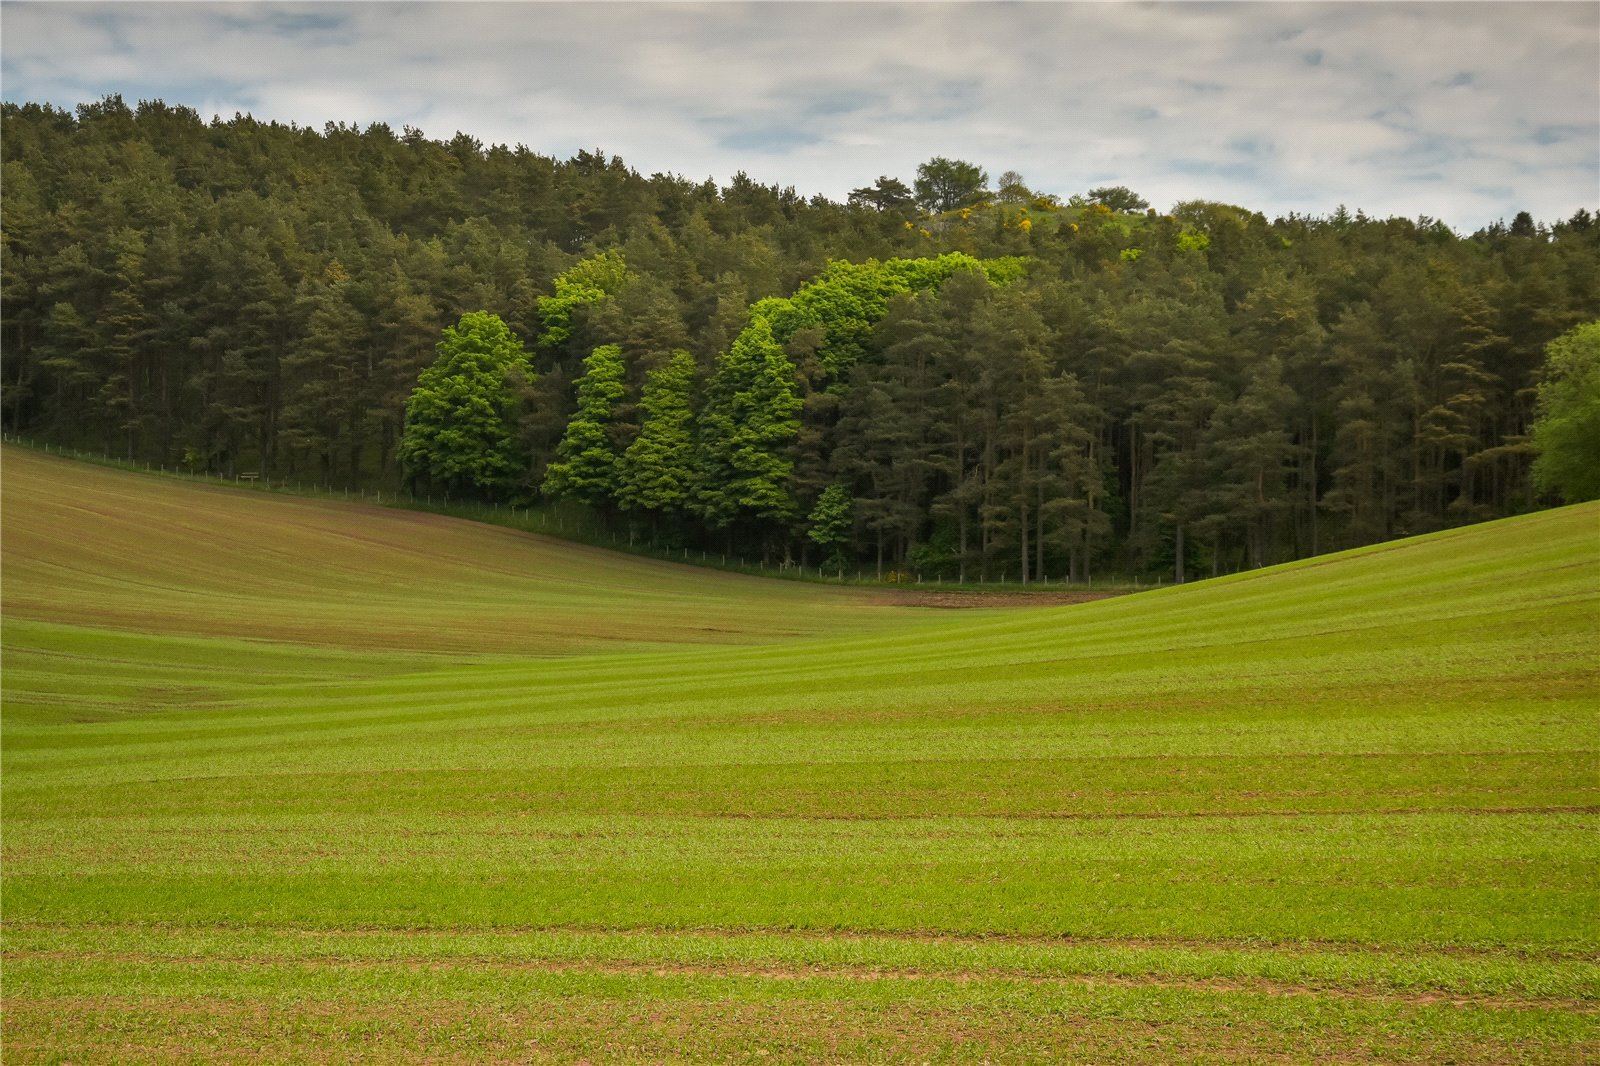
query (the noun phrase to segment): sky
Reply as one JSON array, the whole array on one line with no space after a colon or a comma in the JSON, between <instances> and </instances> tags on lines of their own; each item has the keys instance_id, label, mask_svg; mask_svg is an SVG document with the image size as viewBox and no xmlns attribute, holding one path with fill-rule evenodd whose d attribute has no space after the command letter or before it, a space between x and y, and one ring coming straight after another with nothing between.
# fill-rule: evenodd
<instances>
[{"instance_id":1,"label":"sky","mask_svg":"<svg viewBox=\"0 0 1600 1066\"><path fill-rule=\"evenodd\" d=\"M70 107L111 94L192 106L204 117L241 113L318 128L330 121L415 127L440 140L459 132L564 158L583 148L619 155L634 169L725 181L741 169L758 181L840 199L884 174L912 182L918 165L937 155L1021 173L1030 188L1064 197L1102 185L1128 185L1161 209L1190 198L1227 201L1268 214L1327 214L1341 204L1379 216L1432 217L1464 233L1525 210L1547 222L1600 206L1600 3L516 3L32 3L0 2L0 97Z\"/></svg>"}]
</instances>

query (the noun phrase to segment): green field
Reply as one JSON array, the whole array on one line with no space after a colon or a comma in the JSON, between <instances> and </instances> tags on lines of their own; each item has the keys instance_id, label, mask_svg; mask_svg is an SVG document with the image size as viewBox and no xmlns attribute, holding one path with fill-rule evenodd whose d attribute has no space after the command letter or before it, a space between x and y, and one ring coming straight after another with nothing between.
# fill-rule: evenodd
<instances>
[{"instance_id":1,"label":"green field","mask_svg":"<svg viewBox=\"0 0 1600 1066\"><path fill-rule=\"evenodd\" d=\"M1074 606L929 611L862 590L747 578L626 557L438 516L189 485L5 449L3 473L3 1046L5 1063L222 1061L1295 1062L1578 1063L1600 1059L1600 506L1567 508L1192 585Z\"/></svg>"}]
</instances>

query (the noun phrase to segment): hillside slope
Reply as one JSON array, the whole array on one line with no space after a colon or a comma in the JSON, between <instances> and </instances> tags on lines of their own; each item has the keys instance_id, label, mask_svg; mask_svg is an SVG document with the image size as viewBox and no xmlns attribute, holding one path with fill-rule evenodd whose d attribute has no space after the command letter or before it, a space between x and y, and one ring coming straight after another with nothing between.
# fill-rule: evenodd
<instances>
[{"instance_id":1,"label":"hillside slope","mask_svg":"<svg viewBox=\"0 0 1600 1066\"><path fill-rule=\"evenodd\" d=\"M10 448L4 451L5 578L0 607L7 618L179 636L233 637L357 650L534 657L634 643L749 643L882 626L886 612L858 591L770 582L632 557L502 528L392 508L264 494L130 474Z\"/></svg>"},{"instance_id":2,"label":"hillside slope","mask_svg":"<svg viewBox=\"0 0 1600 1066\"><path fill-rule=\"evenodd\" d=\"M23 575L29 617L11 622L12 473L8 464L4 890L8 1060L167 1061L177 1045L206 1060L326 1061L350 1039L379 1057L449 1061L1162 1061L1589 1062L1600 1052L1600 947L1593 930L1600 870L1600 662L1600 505L1561 509L1116 601L1014 612L869 612L853 632L821 633L832 608L775 582L709 600L745 646L665 645L692 612L632 616L627 584L594 580L583 593L600 626L628 626L636 642L562 657L415 658L387 613L406 610L378 576L326 598L352 563L299 551L248 601L272 612L275 591L358 630L335 645L276 640L290 616L226 619L228 637L197 636L224 607L147 559L87 536ZM230 527L231 493L211 521L238 531L239 556L292 536L327 545L320 521L382 544L394 515L247 499L249 521ZM483 620L501 580L459 560L428 594ZM105 475L100 529L178 523L189 496L158 520L116 508L127 475ZM465 530L404 526L415 558L452 557ZM73 624L102 588L128 611L115 629ZM141 614L140 583L156 586L163 613Z\"/></svg>"}]
</instances>

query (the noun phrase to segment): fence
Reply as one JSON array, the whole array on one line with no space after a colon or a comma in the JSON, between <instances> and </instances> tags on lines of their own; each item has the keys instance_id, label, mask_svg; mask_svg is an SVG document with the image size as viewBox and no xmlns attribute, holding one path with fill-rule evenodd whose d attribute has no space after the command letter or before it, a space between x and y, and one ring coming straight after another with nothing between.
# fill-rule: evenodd
<instances>
[{"instance_id":1,"label":"fence","mask_svg":"<svg viewBox=\"0 0 1600 1066\"><path fill-rule=\"evenodd\" d=\"M690 564L725 572L816 583L911 586L932 590L985 591L1126 591L1160 587L1165 581L1148 582L1133 574L1081 581L1032 579L1026 586L1002 573L998 581L968 580L967 575L942 573L935 577L894 570L883 575L865 568L839 569L788 562L771 564L734 555L684 547L661 547L618 532L580 514L550 507L515 506L475 501L452 501L427 494L415 498L408 493L333 486L317 481L269 477L256 472L216 474L170 465L129 460L4 434L0 440L20 447L111 468L247 490L317 498L370 502L388 507L478 521L661 561Z\"/></svg>"}]
</instances>

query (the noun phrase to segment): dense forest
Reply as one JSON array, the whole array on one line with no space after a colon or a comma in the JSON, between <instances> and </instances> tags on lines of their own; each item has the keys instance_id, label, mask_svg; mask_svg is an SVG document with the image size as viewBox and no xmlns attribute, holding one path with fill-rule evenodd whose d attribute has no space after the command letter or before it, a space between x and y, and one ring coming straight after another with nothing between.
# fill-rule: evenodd
<instances>
[{"instance_id":1,"label":"dense forest","mask_svg":"<svg viewBox=\"0 0 1600 1066\"><path fill-rule=\"evenodd\" d=\"M1537 507L1530 436L1548 343L1600 315L1600 224L1586 211L1546 225L1526 216L1462 237L1438 221L1370 218L1359 212L1269 219L1244 207L1194 200L1161 214L1124 186L1059 200L963 160L931 159L910 182L883 175L841 203L735 177L728 185L636 171L599 150L560 160L473 139L331 124L321 131L239 117L205 123L189 108L108 98L73 111L4 104L1 418L8 433L198 470L514 501L576 500L613 527L655 542L966 580L1079 579L1108 566L1194 578Z\"/></svg>"}]
</instances>

